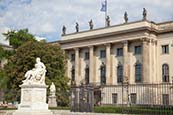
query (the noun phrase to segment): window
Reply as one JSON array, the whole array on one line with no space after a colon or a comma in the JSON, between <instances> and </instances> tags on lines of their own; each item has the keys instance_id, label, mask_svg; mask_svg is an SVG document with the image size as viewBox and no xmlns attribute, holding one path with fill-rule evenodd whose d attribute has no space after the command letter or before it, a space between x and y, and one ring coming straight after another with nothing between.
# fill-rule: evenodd
<instances>
[{"instance_id":1,"label":"window","mask_svg":"<svg viewBox=\"0 0 173 115\"><path fill-rule=\"evenodd\" d=\"M117 93L112 93L112 104L117 104Z\"/></svg>"},{"instance_id":2,"label":"window","mask_svg":"<svg viewBox=\"0 0 173 115\"><path fill-rule=\"evenodd\" d=\"M142 64L138 62L137 62L135 66L135 82L141 82L142 80Z\"/></svg>"},{"instance_id":3,"label":"window","mask_svg":"<svg viewBox=\"0 0 173 115\"><path fill-rule=\"evenodd\" d=\"M75 80L75 68L76 67L72 66L71 75L71 81L74 82Z\"/></svg>"},{"instance_id":4,"label":"window","mask_svg":"<svg viewBox=\"0 0 173 115\"><path fill-rule=\"evenodd\" d=\"M135 52L133 53L137 54L141 54L142 51L142 47L140 46L135 46Z\"/></svg>"},{"instance_id":5,"label":"window","mask_svg":"<svg viewBox=\"0 0 173 115\"><path fill-rule=\"evenodd\" d=\"M86 84L89 84L89 69L88 64L85 69L85 80Z\"/></svg>"},{"instance_id":6,"label":"window","mask_svg":"<svg viewBox=\"0 0 173 115\"><path fill-rule=\"evenodd\" d=\"M162 81L165 82L169 82L169 68L168 64L163 64L162 67Z\"/></svg>"},{"instance_id":7,"label":"window","mask_svg":"<svg viewBox=\"0 0 173 115\"><path fill-rule=\"evenodd\" d=\"M169 45L162 45L162 54L169 54Z\"/></svg>"},{"instance_id":8,"label":"window","mask_svg":"<svg viewBox=\"0 0 173 115\"><path fill-rule=\"evenodd\" d=\"M101 84L106 84L106 68L104 63L103 62L100 69L101 79Z\"/></svg>"},{"instance_id":9,"label":"window","mask_svg":"<svg viewBox=\"0 0 173 115\"><path fill-rule=\"evenodd\" d=\"M117 56L123 56L123 48L117 48Z\"/></svg>"},{"instance_id":10,"label":"window","mask_svg":"<svg viewBox=\"0 0 173 115\"><path fill-rule=\"evenodd\" d=\"M89 60L89 52L85 52L85 60Z\"/></svg>"},{"instance_id":11,"label":"window","mask_svg":"<svg viewBox=\"0 0 173 115\"><path fill-rule=\"evenodd\" d=\"M100 58L105 58L106 56L106 50L101 50L100 53Z\"/></svg>"},{"instance_id":12,"label":"window","mask_svg":"<svg viewBox=\"0 0 173 115\"><path fill-rule=\"evenodd\" d=\"M123 81L123 68L122 64L119 64L117 68L117 82L120 83Z\"/></svg>"},{"instance_id":13,"label":"window","mask_svg":"<svg viewBox=\"0 0 173 115\"><path fill-rule=\"evenodd\" d=\"M169 105L169 94L163 94L162 97L163 105Z\"/></svg>"},{"instance_id":14,"label":"window","mask_svg":"<svg viewBox=\"0 0 173 115\"><path fill-rule=\"evenodd\" d=\"M131 104L136 104L136 102L137 98L136 93L131 93L130 96Z\"/></svg>"},{"instance_id":15,"label":"window","mask_svg":"<svg viewBox=\"0 0 173 115\"><path fill-rule=\"evenodd\" d=\"M71 54L71 61L75 61L75 54Z\"/></svg>"}]
</instances>

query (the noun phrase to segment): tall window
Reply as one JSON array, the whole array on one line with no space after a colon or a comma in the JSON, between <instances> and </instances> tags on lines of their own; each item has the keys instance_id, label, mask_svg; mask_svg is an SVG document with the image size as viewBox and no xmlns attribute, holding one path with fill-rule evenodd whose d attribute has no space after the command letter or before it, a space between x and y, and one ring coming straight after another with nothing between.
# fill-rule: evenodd
<instances>
[{"instance_id":1,"label":"tall window","mask_svg":"<svg viewBox=\"0 0 173 115\"><path fill-rule=\"evenodd\" d=\"M106 50L101 50L100 53L100 58L105 58L106 56Z\"/></svg>"},{"instance_id":2,"label":"tall window","mask_svg":"<svg viewBox=\"0 0 173 115\"><path fill-rule=\"evenodd\" d=\"M120 83L123 81L123 67L121 63L119 65L118 63L117 72L117 82Z\"/></svg>"},{"instance_id":3,"label":"tall window","mask_svg":"<svg viewBox=\"0 0 173 115\"><path fill-rule=\"evenodd\" d=\"M137 62L135 66L135 82L141 82L142 80L142 64L138 62ZM144 77L145 77L145 76L144 75Z\"/></svg>"},{"instance_id":4,"label":"tall window","mask_svg":"<svg viewBox=\"0 0 173 115\"><path fill-rule=\"evenodd\" d=\"M100 69L101 79L101 84L106 84L106 68L104 63L103 62Z\"/></svg>"},{"instance_id":5,"label":"tall window","mask_svg":"<svg viewBox=\"0 0 173 115\"><path fill-rule=\"evenodd\" d=\"M123 56L123 48L117 48L117 56Z\"/></svg>"},{"instance_id":6,"label":"tall window","mask_svg":"<svg viewBox=\"0 0 173 115\"><path fill-rule=\"evenodd\" d=\"M165 82L169 82L169 68L168 64L163 64L162 67L162 81Z\"/></svg>"},{"instance_id":7,"label":"tall window","mask_svg":"<svg viewBox=\"0 0 173 115\"><path fill-rule=\"evenodd\" d=\"M136 93L131 93L130 96L131 104L136 104L136 102L137 98Z\"/></svg>"},{"instance_id":8,"label":"tall window","mask_svg":"<svg viewBox=\"0 0 173 115\"><path fill-rule=\"evenodd\" d=\"M140 46L135 46L134 49L135 47L134 51L135 49L134 54L141 54L142 52L142 47Z\"/></svg>"},{"instance_id":9,"label":"tall window","mask_svg":"<svg viewBox=\"0 0 173 115\"><path fill-rule=\"evenodd\" d=\"M117 93L112 93L112 104L117 104Z\"/></svg>"},{"instance_id":10,"label":"tall window","mask_svg":"<svg viewBox=\"0 0 173 115\"><path fill-rule=\"evenodd\" d=\"M89 69L88 64L85 69L85 80L86 84L89 84Z\"/></svg>"},{"instance_id":11,"label":"tall window","mask_svg":"<svg viewBox=\"0 0 173 115\"><path fill-rule=\"evenodd\" d=\"M162 54L169 54L169 45L162 45Z\"/></svg>"},{"instance_id":12,"label":"tall window","mask_svg":"<svg viewBox=\"0 0 173 115\"><path fill-rule=\"evenodd\" d=\"M71 75L71 81L74 82L75 80L75 68L76 67L72 66Z\"/></svg>"},{"instance_id":13,"label":"tall window","mask_svg":"<svg viewBox=\"0 0 173 115\"><path fill-rule=\"evenodd\" d=\"M75 54L71 54L71 61L75 61Z\"/></svg>"},{"instance_id":14,"label":"tall window","mask_svg":"<svg viewBox=\"0 0 173 115\"><path fill-rule=\"evenodd\" d=\"M89 52L85 52L85 60L89 60Z\"/></svg>"},{"instance_id":15,"label":"tall window","mask_svg":"<svg viewBox=\"0 0 173 115\"><path fill-rule=\"evenodd\" d=\"M169 94L163 94L162 97L163 105L169 105Z\"/></svg>"}]
</instances>

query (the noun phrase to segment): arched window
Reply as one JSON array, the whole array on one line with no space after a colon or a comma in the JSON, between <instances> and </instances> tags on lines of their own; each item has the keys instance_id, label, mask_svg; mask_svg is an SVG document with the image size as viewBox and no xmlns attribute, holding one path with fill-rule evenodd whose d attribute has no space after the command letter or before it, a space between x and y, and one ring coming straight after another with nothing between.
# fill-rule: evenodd
<instances>
[{"instance_id":1,"label":"arched window","mask_svg":"<svg viewBox=\"0 0 173 115\"><path fill-rule=\"evenodd\" d=\"M101 84L106 84L106 68L104 63L102 61L102 64L100 68L101 81Z\"/></svg>"},{"instance_id":2,"label":"arched window","mask_svg":"<svg viewBox=\"0 0 173 115\"><path fill-rule=\"evenodd\" d=\"M74 82L75 80L75 68L76 67L72 66L71 75L71 81Z\"/></svg>"},{"instance_id":3,"label":"arched window","mask_svg":"<svg viewBox=\"0 0 173 115\"><path fill-rule=\"evenodd\" d=\"M123 79L123 66L120 62L117 67L117 81L118 83L122 83Z\"/></svg>"},{"instance_id":4,"label":"arched window","mask_svg":"<svg viewBox=\"0 0 173 115\"><path fill-rule=\"evenodd\" d=\"M89 66L87 65L85 69L85 80L86 84L89 84Z\"/></svg>"},{"instance_id":5,"label":"arched window","mask_svg":"<svg viewBox=\"0 0 173 115\"><path fill-rule=\"evenodd\" d=\"M142 80L142 64L139 62L138 61L135 65L135 82L141 82ZM144 75L144 77L145 77L145 76Z\"/></svg>"},{"instance_id":6,"label":"arched window","mask_svg":"<svg viewBox=\"0 0 173 115\"><path fill-rule=\"evenodd\" d=\"M165 82L169 82L169 68L168 64L163 64L162 67L162 81Z\"/></svg>"}]
</instances>

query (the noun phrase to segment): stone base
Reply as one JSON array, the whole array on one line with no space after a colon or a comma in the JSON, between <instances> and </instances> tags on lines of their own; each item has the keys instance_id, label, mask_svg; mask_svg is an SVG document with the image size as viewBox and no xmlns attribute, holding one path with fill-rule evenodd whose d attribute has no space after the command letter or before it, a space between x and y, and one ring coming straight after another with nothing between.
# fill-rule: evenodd
<instances>
[{"instance_id":1,"label":"stone base","mask_svg":"<svg viewBox=\"0 0 173 115\"><path fill-rule=\"evenodd\" d=\"M49 96L48 101L49 108L50 107L57 107L57 105L56 96Z\"/></svg>"},{"instance_id":2,"label":"stone base","mask_svg":"<svg viewBox=\"0 0 173 115\"><path fill-rule=\"evenodd\" d=\"M15 115L52 115L54 114L50 111L49 110L45 111L44 110L38 111L27 111L17 110L12 114Z\"/></svg>"},{"instance_id":3,"label":"stone base","mask_svg":"<svg viewBox=\"0 0 173 115\"><path fill-rule=\"evenodd\" d=\"M48 111L48 104L46 102L46 96L47 86L45 85L22 85L20 86L21 88L21 102L18 106L18 110L17 110L12 114L15 115L52 115L52 113L49 109Z\"/></svg>"}]
</instances>

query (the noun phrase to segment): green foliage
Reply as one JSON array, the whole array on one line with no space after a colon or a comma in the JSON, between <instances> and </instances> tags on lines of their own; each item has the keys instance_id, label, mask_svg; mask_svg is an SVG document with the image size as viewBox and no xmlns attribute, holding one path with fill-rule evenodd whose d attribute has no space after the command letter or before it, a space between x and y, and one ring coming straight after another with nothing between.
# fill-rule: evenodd
<instances>
[{"instance_id":1,"label":"green foliage","mask_svg":"<svg viewBox=\"0 0 173 115\"><path fill-rule=\"evenodd\" d=\"M121 113L119 114L123 113L125 114L126 112L126 114L130 113L135 115L139 115L143 114L148 115L154 115L152 114L158 115L156 114L163 115L168 114L172 115L173 113L172 109L171 111L169 107L168 108L164 108L160 106L152 107L148 106L144 107L140 106L133 106L129 107L123 106L124 107L120 106L97 106L95 107L94 108L94 112L97 113Z\"/></svg>"},{"instance_id":2,"label":"green foliage","mask_svg":"<svg viewBox=\"0 0 173 115\"><path fill-rule=\"evenodd\" d=\"M60 47L56 45L53 45L42 42L32 41L28 41L30 42L25 43L17 49L16 53L12 56L9 58L9 62L7 66L5 66L5 69L8 76L10 80L9 79L8 88L10 89L14 89L15 91L16 92L20 94L19 89L19 85L23 84L22 83L22 80L25 79L24 76L25 72L33 68L34 66L36 57L40 57L42 62L45 64L47 70L46 77L46 84L49 85L53 82L58 90L57 91L57 100L61 101L59 102L64 102L65 106L68 102L68 98L67 96L69 88L67 84L68 83L68 79L65 75L65 67L66 57ZM15 95L11 96L17 98L15 93ZM61 91L61 96L60 94Z\"/></svg>"},{"instance_id":3,"label":"green foliage","mask_svg":"<svg viewBox=\"0 0 173 115\"><path fill-rule=\"evenodd\" d=\"M14 49L18 48L20 46L25 42L30 41L36 41L33 35L28 32L28 29L22 29L18 31L13 30L11 31L6 32L8 33L3 33L3 34L6 38L7 39L10 41L10 45L12 45Z\"/></svg>"},{"instance_id":4,"label":"green foliage","mask_svg":"<svg viewBox=\"0 0 173 115\"><path fill-rule=\"evenodd\" d=\"M4 50L0 45L0 60L4 58L6 55Z\"/></svg>"}]
</instances>

